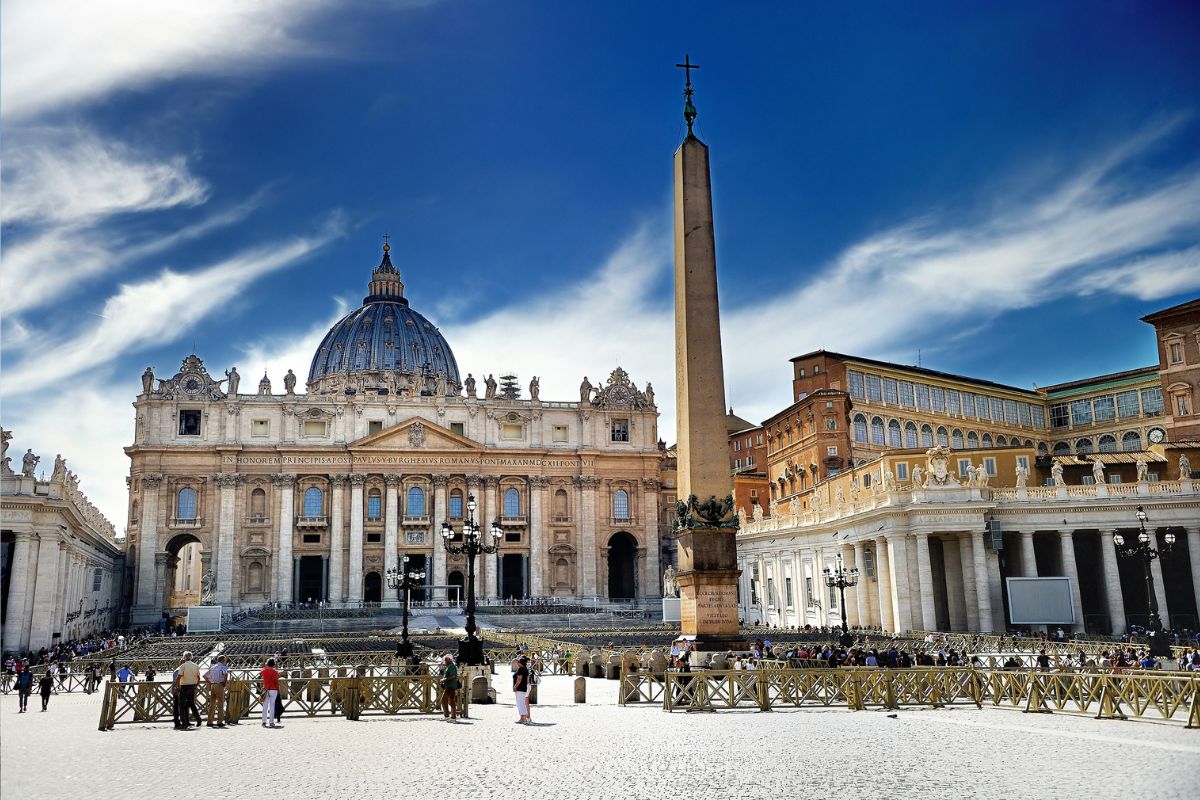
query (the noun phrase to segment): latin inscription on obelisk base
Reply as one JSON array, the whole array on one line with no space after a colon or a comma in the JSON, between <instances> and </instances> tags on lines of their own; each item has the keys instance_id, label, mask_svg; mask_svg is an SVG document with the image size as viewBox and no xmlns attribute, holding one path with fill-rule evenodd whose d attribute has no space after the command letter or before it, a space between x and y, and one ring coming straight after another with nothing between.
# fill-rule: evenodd
<instances>
[{"instance_id":1,"label":"latin inscription on obelisk base","mask_svg":"<svg viewBox=\"0 0 1200 800\"><path fill-rule=\"evenodd\" d=\"M715 250L708 149L691 131L695 116L690 78L691 63L685 59L688 76L684 116L689 130L674 159L675 303L678 485L680 502L675 521L678 550L682 634L695 636L699 650L741 649L737 603L736 518L733 508L725 423L725 396L718 307Z\"/></svg>"}]
</instances>

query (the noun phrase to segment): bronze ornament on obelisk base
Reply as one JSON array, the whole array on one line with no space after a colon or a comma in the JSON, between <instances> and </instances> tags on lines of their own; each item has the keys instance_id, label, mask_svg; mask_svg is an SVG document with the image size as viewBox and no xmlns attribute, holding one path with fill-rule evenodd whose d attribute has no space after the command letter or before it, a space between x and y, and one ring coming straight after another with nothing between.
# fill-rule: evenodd
<instances>
[{"instance_id":1,"label":"bronze ornament on obelisk base","mask_svg":"<svg viewBox=\"0 0 1200 800\"><path fill-rule=\"evenodd\" d=\"M734 511L726 442L724 384L717 290L715 248L708 149L693 133L695 110L689 72L697 67L686 58L681 67L687 71L684 116L689 130L674 159L675 307L678 488L680 499L674 524L678 545L681 634L695 639L698 651L721 651L744 648L738 620L736 538L738 519Z\"/></svg>"}]
</instances>

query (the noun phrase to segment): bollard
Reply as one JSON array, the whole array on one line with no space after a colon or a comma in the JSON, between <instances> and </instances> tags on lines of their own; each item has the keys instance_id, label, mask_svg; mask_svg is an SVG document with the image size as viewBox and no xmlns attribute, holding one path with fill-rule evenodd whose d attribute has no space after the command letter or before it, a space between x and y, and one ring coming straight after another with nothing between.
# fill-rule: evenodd
<instances>
[{"instance_id":1,"label":"bollard","mask_svg":"<svg viewBox=\"0 0 1200 800\"><path fill-rule=\"evenodd\" d=\"M471 681L471 703L486 704L491 702L488 690L488 678L484 675L477 675Z\"/></svg>"},{"instance_id":2,"label":"bollard","mask_svg":"<svg viewBox=\"0 0 1200 800\"><path fill-rule=\"evenodd\" d=\"M538 689L538 684L531 684L528 690L527 697L528 703L531 705L537 705Z\"/></svg>"},{"instance_id":3,"label":"bollard","mask_svg":"<svg viewBox=\"0 0 1200 800\"><path fill-rule=\"evenodd\" d=\"M585 658L580 658L575 661L574 667L574 671L577 676L586 676L588 673L589 663Z\"/></svg>"},{"instance_id":4,"label":"bollard","mask_svg":"<svg viewBox=\"0 0 1200 800\"><path fill-rule=\"evenodd\" d=\"M574 703L586 703L586 679L581 676L575 679L574 686Z\"/></svg>"},{"instance_id":5,"label":"bollard","mask_svg":"<svg viewBox=\"0 0 1200 800\"><path fill-rule=\"evenodd\" d=\"M620 665L616 663L610 663L604 666L604 677L609 680L616 680L620 678L621 672Z\"/></svg>"}]
</instances>

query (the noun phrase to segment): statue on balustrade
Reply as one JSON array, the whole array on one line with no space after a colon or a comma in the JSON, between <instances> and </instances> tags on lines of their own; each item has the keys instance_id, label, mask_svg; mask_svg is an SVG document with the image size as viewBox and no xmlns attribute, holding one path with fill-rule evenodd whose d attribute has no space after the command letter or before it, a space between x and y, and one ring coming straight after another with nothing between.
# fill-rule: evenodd
<instances>
[{"instance_id":1,"label":"statue on balustrade","mask_svg":"<svg viewBox=\"0 0 1200 800\"><path fill-rule=\"evenodd\" d=\"M464 382L464 387L468 398L477 398L476 380L470 372Z\"/></svg>"},{"instance_id":2,"label":"statue on balustrade","mask_svg":"<svg viewBox=\"0 0 1200 800\"><path fill-rule=\"evenodd\" d=\"M1178 463L1179 469L1179 480L1191 480L1191 472L1190 461L1186 454L1180 454Z\"/></svg>"},{"instance_id":3,"label":"statue on balustrade","mask_svg":"<svg viewBox=\"0 0 1200 800\"><path fill-rule=\"evenodd\" d=\"M28 449L26 454L23 456L22 467L22 472L25 477L33 477L38 463L40 462L40 457L34 454L32 449Z\"/></svg>"},{"instance_id":4,"label":"statue on balustrade","mask_svg":"<svg viewBox=\"0 0 1200 800\"><path fill-rule=\"evenodd\" d=\"M1016 467L1016 486L1019 488L1023 488L1027 487L1027 484L1029 472L1028 468L1022 463L1018 463Z\"/></svg>"},{"instance_id":5,"label":"statue on balustrade","mask_svg":"<svg viewBox=\"0 0 1200 800\"><path fill-rule=\"evenodd\" d=\"M1144 457L1139 456L1135 464L1136 472L1136 479L1138 483L1144 483L1148 481L1148 465Z\"/></svg>"},{"instance_id":6,"label":"statue on balustrade","mask_svg":"<svg viewBox=\"0 0 1200 800\"><path fill-rule=\"evenodd\" d=\"M1093 460L1092 469L1092 473L1094 480L1097 485L1103 484L1106 482L1105 477L1105 469L1103 463L1097 458Z\"/></svg>"},{"instance_id":7,"label":"statue on balustrade","mask_svg":"<svg viewBox=\"0 0 1200 800\"><path fill-rule=\"evenodd\" d=\"M1062 462L1055 461L1051 468L1051 475L1055 486L1065 486Z\"/></svg>"},{"instance_id":8,"label":"statue on balustrade","mask_svg":"<svg viewBox=\"0 0 1200 800\"><path fill-rule=\"evenodd\" d=\"M496 397L497 383L492 374L489 374L485 380L485 399L493 399Z\"/></svg>"},{"instance_id":9,"label":"statue on balustrade","mask_svg":"<svg viewBox=\"0 0 1200 800\"><path fill-rule=\"evenodd\" d=\"M298 379L292 369L289 369L284 378L284 385L286 394L291 395L295 393L295 387Z\"/></svg>"}]
</instances>

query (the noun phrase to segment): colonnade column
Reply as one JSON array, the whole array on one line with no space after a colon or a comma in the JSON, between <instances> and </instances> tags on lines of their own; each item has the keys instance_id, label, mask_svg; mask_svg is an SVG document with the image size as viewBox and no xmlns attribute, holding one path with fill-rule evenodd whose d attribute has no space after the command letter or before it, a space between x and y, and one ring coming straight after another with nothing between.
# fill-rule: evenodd
<instances>
[{"instance_id":1,"label":"colonnade column","mask_svg":"<svg viewBox=\"0 0 1200 800\"><path fill-rule=\"evenodd\" d=\"M27 646L31 649L51 646L51 619L57 593L60 536L55 532L43 531L39 536L38 561L30 615L30 628Z\"/></svg>"},{"instance_id":2,"label":"colonnade column","mask_svg":"<svg viewBox=\"0 0 1200 800\"><path fill-rule=\"evenodd\" d=\"M643 479L643 526L646 555L646 570L645 595L649 597L657 597L661 595L661 544L659 540L658 519L658 510L660 482L655 478Z\"/></svg>"},{"instance_id":3,"label":"colonnade column","mask_svg":"<svg viewBox=\"0 0 1200 800\"><path fill-rule=\"evenodd\" d=\"M994 628L987 552L983 530L968 533L972 548L974 569L975 587L978 608L979 632L991 632Z\"/></svg>"},{"instance_id":4,"label":"colonnade column","mask_svg":"<svg viewBox=\"0 0 1200 800\"><path fill-rule=\"evenodd\" d=\"M958 543L960 558L960 567L963 578L963 593L965 605L967 630L975 632L980 631L979 599L976 584L976 573L973 535L969 533L958 538Z\"/></svg>"},{"instance_id":5,"label":"colonnade column","mask_svg":"<svg viewBox=\"0 0 1200 800\"><path fill-rule=\"evenodd\" d=\"M295 575L299 574L293 558L294 490L297 476L289 474L278 474L273 477L273 483L279 495L279 509L276 578L273 594L274 599L283 603L291 603L296 601L294 589Z\"/></svg>"},{"instance_id":6,"label":"colonnade column","mask_svg":"<svg viewBox=\"0 0 1200 800\"><path fill-rule=\"evenodd\" d=\"M388 588L388 573L400 563L400 554L397 541L400 537L400 484L401 476L394 473L383 475L384 486L383 497L383 602L384 606L394 607L401 603L396 594L398 590ZM442 531L434 529L434 539L438 539ZM445 487L445 476L442 483Z\"/></svg>"},{"instance_id":7,"label":"colonnade column","mask_svg":"<svg viewBox=\"0 0 1200 800\"><path fill-rule=\"evenodd\" d=\"M499 479L494 476L485 476L484 481L485 485L486 507L485 519L481 522L482 531L481 535L487 538L488 543L492 543L490 528L493 521L502 514L498 499L498 487ZM485 596L491 598L499 597L498 584L498 554L485 554L480 558L486 566L485 573Z\"/></svg>"},{"instance_id":8,"label":"colonnade column","mask_svg":"<svg viewBox=\"0 0 1200 800\"><path fill-rule=\"evenodd\" d=\"M343 588L344 567L343 562L344 556L343 547L345 488L348 476L344 474L330 475L331 494L329 531L330 535L330 549L328 567L328 601L334 604L342 604L346 598Z\"/></svg>"},{"instance_id":9,"label":"colonnade column","mask_svg":"<svg viewBox=\"0 0 1200 800\"><path fill-rule=\"evenodd\" d=\"M855 589L857 624L863 627L870 627L870 612L869 583L870 579L865 570L865 542L859 541L852 544L854 564L859 570L859 582Z\"/></svg>"},{"instance_id":10,"label":"colonnade column","mask_svg":"<svg viewBox=\"0 0 1200 800\"><path fill-rule=\"evenodd\" d=\"M1064 576L1070 579L1072 606L1075 618L1074 628L1084 630L1082 607L1077 563L1076 562L1072 531L1059 531L1060 557Z\"/></svg>"},{"instance_id":11,"label":"colonnade column","mask_svg":"<svg viewBox=\"0 0 1200 800\"><path fill-rule=\"evenodd\" d=\"M579 519L580 542L579 546L581 570L580 593L586 597L598 595L597 568L596 516L596 501L595 494L601 480L596 476L583 476L576 479L576 485L580 488Z\"/></svg>"},{"instance_id":12,"label":"colonnade column","mask_svg":"<svg viewBox=\"0 0 1200 800\"><path fill-rule=\"evenodd\" d=\"M543 539L544 533L544 511L545 491L549 484L549 478L545 476L535 475L529 477L530 489L529 514L529 539L530 557L529 592L531 596L538 597L546 595L545 577L546 547ZM648 580L653 579L657 582L656 576L647 576ZM644 580L643 587L647 585Z\"/></svg>"},{"instance_id":13,"label":"colonnade column","mask_svg":"<svg viewBox=\"0 0 1200 800\"><path fill-rule=\"evenodd\" d=\"M432 479L433 491L432 539L431 562L429 572L431 578L429 582L435 585L443 585L447 583L447 555L441 533L442 527L447 517L448 487L448 475L433 475ZM445 600L446 590L442 588L442 597L436 597L438 590L430 590L428 600ZM393 566L396 560L395 551L396 532L392 530L392 549Z\"/></svg>"},{"instance_id":14,"label":"colonnade column","mask_svg":"<svg viewBox=\"0 0 1200 800\"><path fill-rule=\"evenodd\" d=\"M218 605L232 605L234 600L232 587L235 556L235 536L236 488L242 481L242 475L231 473L220 473L213 476L213 482L217 485L219 492L219 506L217 536L217 556L216 599Z\"/></svg>"},{"instance_id":15,"label":"colonnade column","mask_svg":"<svg viewBox=\"0 0 1200 800\"><path fill-rule=\"evenodd\" d=\"M1115 549L1115 544L1111 536L1101 532L1099 542L1102 558L1102 565L1105 587L1105 596L1111 627L1111 635L1120 636L1125 632L1127 625L1124 608L1124 600L1120 580L1119 566Z\"/></svg>"},{"instance_id":16,"label":"colonnade column","mask_svg":"<svg viewBox=\"0 0 1200 800\"><path fill-rule=\"evenodd\" d=\"M891 577L890 585L894 625L897 632L914 629L908 575L908 562L906 550L906 535L898 534L887 537L888 555Z\"/></svg>"},{"instance_id":17,"label":"colonnade column","mask_svg":"<svg viewBox=\"0 0 1200 800\"><path fill-rule=\"evenodd\" d=\"M882 630L890 632L896 632L896 622L893 612L893 605L891 585L891 566L888 554L888 540L882 537L875 540L876 544L876 562L878 578L878 596Z\"/></svg>"},{"instance_id":18,"label":"colonnade column","mask_svg":"<svg viewBox=\"0 0 1200 800\"><path fill-rule=\"evenodd\" d=\"M351 486L351 497L347 591L347 600L352 603L360 603L363 599L363 554L364 532L364 489L367 475L359 474L350 474L349 479Z\"/></svg>"},{"instance_id":19,"label":"colonnade column","mask_svg":"<svg viewBox=\"0 0 1200 800\"><path fill-rule=\"evenodd\" d=\"M941 538L943 553L943 570L946 587L947 607L950 629L954 631L964 631L968 629L960 548L958 537L950 536Z\"/></svg>"},{"instance_id":20,"label":"colonnade column","mask_svg":"<svg viewBox=\"0 0 1200 800\"><path fill-rule=\"evenodd\" d=\"M60 544L58 552L58 568L57 572L59 585L55 592L54 599L54 604L50 614L51 622L51 632L63 633L64 603L65 597L69 583L69 561L65 539Z\"/></svg>"},{"instance_id":21,"label":"colonnade column","mask_svg":"<svg viewBox=\"0 0 1200 800\"><path fill-rule=\"evenodd\" d=\"M928 631L937 630L936 610L934 601L933 578L928 532L921 532L916 535L916 545L920 591L921 617L923 628Z\"/></svg>"},{"instance_id":22,"label":"colonnade column","mask_svg":"<svg viewBox=\"0 0 1200 800\"><path fill-rule=\"evenodd\" d=\"M1031 531L1023 531L1019 533L1020 541L1020 558L1021 562L1022 576L1027 577L1038 577L1038 573L1034 543L1034 533Z\"/></svg>"},{"instance_id":23,"label":"colonnade column","mask_svg":"<svg viewBox=\"0 0 1200 800\"><path fill-rule=\"evenodd\" d=\"M133 618L135 624L149 621L157 616L157 609L154 597L154 555L157 545L157 529L159 502L159 491L163 476L157 473L143 475L140 480L142 508L142 514L139 526L137 556L136 605L141 613Z\"/></svg>"},{"instance_id":24,"label":"colonnade column","mask_svg":"<svg viewBox=\"0 0 1200 800\"><path fill-rule=\"evenodd\" d=\"M909 602L911 627L915 629L920 625L924 627L921 610L924 596L927 592L927 585L923 580L920 572L918 559L916 537L908 534L904 539L904 547L908 570L906 584L909 591ZM932 581L932 571L930 577L930 585ZM934 617L936 627L936 613Z\"/></svg>"},{"instance_id":25,"label":"colonnade column","mask_svg":"<svg viewBox=\"0 0 1200 800\"><path fill-rule=\"evenodd\" d=\"M806 622L807 599L805 595L805 587L802 562L800 550L793 550L791 554L793 589L793 611L795 618L795 623L798 628L802 627Z\"/></svg>"},{"instance_id":26,"label":"colonnade column","mask_svg":"<svg viewBox=\"0 0 1200 800\"><path fill-rule=\"evenodd\" d=\"M1200 613L1200 527L1194 527L1187 530L1187 537L1192 584L1198 613Z\"/></svg>"},{"instance_id":27,"label":"colonnade column","mask_svg":"<svg viewBox=\"0 0 1200 800\"><path fill-rule=\"evenodd\" d=\"M858 583L847 592L846 608L847 624L852 627L860 625L859 596L863 578L860 571ZM855 546L847 543L842 545L843 560L848 568L858 566L857 555L855 551Z\"/></svg>"}]
</instances>

